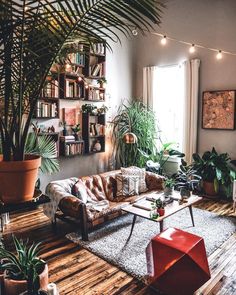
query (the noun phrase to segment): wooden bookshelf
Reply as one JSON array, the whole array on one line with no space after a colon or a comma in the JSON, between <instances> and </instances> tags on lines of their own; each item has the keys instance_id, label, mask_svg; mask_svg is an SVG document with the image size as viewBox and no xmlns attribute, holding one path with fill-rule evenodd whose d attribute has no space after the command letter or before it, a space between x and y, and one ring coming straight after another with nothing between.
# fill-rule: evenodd
<instances>
[{"instance_id":1,"label":"wooden bookshelf","mask_svg":"<svg viewBox=\"0 0 236 295\"><path fill-rule=\"evenodd\" d=\"M105 150L105 126L106 122L105 118L105 114L97 115L87 113L83 113L82 116L82 134L85 146L85 153L91 153L104 152ZM100 143L101 148L100 150L96 149L95 143Z\"/></svg>"},{"instance_id":2,"label":"wooden bookshelf","mask_svg":"<svg viewBox=\"0 0 236 295\"><path fill-rule=\"evenodd\" d=\"M74 156L83 155L84 153L84 142L82 139L78 140L66 140L65 137L60 137L60 156L70 157Z\"/></svg>"}]
</instances>

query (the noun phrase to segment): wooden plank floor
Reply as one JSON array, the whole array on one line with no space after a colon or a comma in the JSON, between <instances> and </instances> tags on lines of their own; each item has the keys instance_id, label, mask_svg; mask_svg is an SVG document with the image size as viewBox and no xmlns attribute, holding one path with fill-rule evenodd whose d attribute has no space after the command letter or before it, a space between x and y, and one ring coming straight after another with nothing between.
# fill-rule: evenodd
<instances>
[{"instance_id":1,"label":"wooden plank floor","mask_svg":"<svg viewBox=\"0 0 236 295\"><path fill-rule=\"evenodd\" d=\"M7 227L4 234L5 245L11 248L11 234L14 233L17 237L28 238L32 241L43 241L42 257L47 261L49 268L50 281L56 283L60 290L60 295L104 295L132 294L139 295L156 294L158 293L146 286L141 282L96 256L71 242L65 238L65 234L75 230L73 226L60 222L58 224L58 233L54 233L48 220L43 214L41 209L28 212L23 212L11 215L11 222ZM196 294L229 295L236 295L236 234L234 234L219 248L209 257L209 261L212 277ZM219 202L204 200L197 207L215 212L221 215L236 217L236 214L232 212L232 204L223 202Z\"/></svg>"}]
</instances>

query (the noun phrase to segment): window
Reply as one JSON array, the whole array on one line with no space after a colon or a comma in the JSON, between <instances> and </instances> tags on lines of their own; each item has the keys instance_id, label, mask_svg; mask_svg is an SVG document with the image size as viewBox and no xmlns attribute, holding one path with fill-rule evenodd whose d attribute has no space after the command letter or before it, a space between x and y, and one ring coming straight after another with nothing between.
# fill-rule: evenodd
<instances>
[{"instance_id":1,"label":"window","mask_svg":"<svg viewBox=\"0 0 236 295\"><path fill-rule=\"evenodd\" d=\"M153 102L153 108L156 114L158 125L160 129L161 133L161 138L163 143L174 142L178 144L179 150L182 150L183 144L183 126L184 94L184 72L182 67L178 65L171 66L161 67L156 67L154 72L153 95L154 93Z\"/></svg>"}]
</instances>

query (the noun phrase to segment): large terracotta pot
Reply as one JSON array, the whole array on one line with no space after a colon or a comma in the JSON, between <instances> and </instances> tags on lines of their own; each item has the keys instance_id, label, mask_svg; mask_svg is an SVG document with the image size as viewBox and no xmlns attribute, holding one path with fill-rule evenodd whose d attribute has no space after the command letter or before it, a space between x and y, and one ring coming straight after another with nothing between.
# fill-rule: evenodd
<instances>
[{"instance_id":1,"label":"large terracotta pot","mask_svg":"<svg viewBox=\"0 0 236 295\"><path fill-rule=\"evenodd\" d=\"M203 181L203 189L205 193L209 196L215 196L217 195L217 191L216 193L214 186L214 183L212 182Z\"/></svg>"},{"instance_id":2,"label":"large terracotta pot","mask_svg":"<svg viewBox=\"0 0 236 295\"><path fill-rule=\"evenodd\" d=\"M27 281L24 280L20 281L9 279L5 277L4 278L4 286L5 294L10 295L18 295L26 291L27 289ZM40 280L40 289L47 291L48 279L48 267L46 264L44 270L39 276Z\"/></svg>"},{"instance_id":3,"label":"large terracotta pot","mask_svg":"<svg viewBox=\"0 0 236 295\"><path fill-rule=\"evenodd\" d=\"M28 201L32 199L34 193L35 185L38 175L38 169L41 164L41 159L39 156L31 155L26 155L26 159L23 161L13 161L7 162L3 161L2 154L0 157L0 177L1 181L0 190L0 199L6 204L11 204L23 202Z\"/></svg>"}]
</instances>

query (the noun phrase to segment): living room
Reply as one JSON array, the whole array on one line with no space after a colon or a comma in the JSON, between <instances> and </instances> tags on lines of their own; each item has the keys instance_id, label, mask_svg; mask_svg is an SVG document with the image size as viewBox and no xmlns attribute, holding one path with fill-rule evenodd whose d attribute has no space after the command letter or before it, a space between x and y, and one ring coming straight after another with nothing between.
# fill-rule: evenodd
<instances>
[{"instance_id":1,"label":"living room","mask_svg":"<svg viewBox=\"0 0 236 295\"><path fill-rule=\"evenodd\" d=\"M44 78L51 91L43 85L34 106L29 134L33 134L31 144L25 151L30 151L37 146L36 152L46 158L38 175L35 203L31 201L23 202L18 199L8 202L1 190L1 220L3 244L8 251L13 251L13 235L25 242L42 242L40 256L46 263L49 272L45 292L37 290L38 276L29 283L29 277L24 277L29 290L13 291L4 294L68 294L162 294L193 294L192 285L196 294L236 294L235 273L235 254L236 247L234 197L235 161L235 95L236 53L234 35L236 4L234 0L200 1L188 0L167 0L155 4L160 10L152 11L153 1L134 1L125 4L121 1L104 1L100 5L97 0L85 5L97 5L97 25L115 30L114 41L107 39L107 44L92 24L89 33L98 34L92 44L83 35L79 41L72 36L64 54L58 46L59 58L50 65L51 71ZM154 245L167 229L176 228L176 234L190 234L199 239L197 251L205 266L183 264L171 276L167 271L162 281L147 269L148 259L147 251L149 243L153 243L151 253L155 253ZM73 23L75 15L83 8L74 8L75 3L84 1L45 1L43 8L50 14L50 9L65 22L65 30ZM6 50L1 50L0 55L5 64L1 65L1 85L0 106L10 125L15 110L10 99L12 94L4 88L6 69L16 69L13 61L8 68ZM13 12L21 19L25 15L31 20L40 1L0 1L3 12L13 4ZM201 187L205 175L201 164L210 155L211 167L214 159L223 161L223 167L214 169L212 195ZM5 135L6 121L1 120L2 146L1 151L5 156L5 163L9 154L8 146L14 146L13 153L17 150L17 137L21 131L12 136L12 141ZM121 176L114 173L121 167L123 177L120 183L125 184L126 173L131 173L133 193L124 199L116 180ZM117 22L117 29L111 25L113 14L109 17L106 11L115 9L115 4L124 8L125 16L121 10L112 13L127 17L125 24ZM153 199L152 192L148 199L146 195L154 190L164 197L166 203L164 218L156 211L161 204ZM9 28L1 21L1 47L8 45ZM135 19L129 20L129 5L134 9L140 9ZM11 133L21 125L20 113L17 114ZM6 182L18 190L19 178ZM129 166L140 166L139 172L126 172ZM163 193L163 187L175 187L175 192ZM147 11L158 15L155 25ZM129 31L127 37L118 29L121 25ZM169 261L159 258L158 262L172 264L176 256ZM11 271L6 269L0 277L3 281ZM0 266L4 264L5 251L2 251ZM3 173L0 166L0 181L3 188ZM80 62L72 62L73 56L81 58ZM146 209L147 202L156 208ZM183 183L184 174L185 191L178 183ZM53 41L49 46L53 56ZM39 78L34 67L35 81ZM42 88L47 94L42 98ZM135 187L139 177L138 192ZM74 197L71 189L75 184ZM108 9L101 12L102 5ZM65 14L57 14L57 9ZM114 190L118 198L115 202ZM30 79L31 87L35 82ZM185 288L181 283L186 280ZM102 192L110 198L104 198ZM137 128L136 121L141 122ZM145 20L140 17L146 14ZM151 26L145 27L148 22Z\"/></svg>"}]
</instances>

